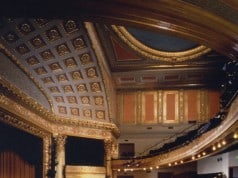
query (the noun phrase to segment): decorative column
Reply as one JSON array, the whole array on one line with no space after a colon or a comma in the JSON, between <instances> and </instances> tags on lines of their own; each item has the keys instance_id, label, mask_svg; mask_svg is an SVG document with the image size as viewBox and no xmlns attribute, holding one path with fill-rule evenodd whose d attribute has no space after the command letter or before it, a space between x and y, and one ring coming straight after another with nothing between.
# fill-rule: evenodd
<instances>
[{"instance_id":1,"label":"decorative column","mask_svg":"<svg viewBox=\"0 0 238 178\"><path fill-rule=\"evenodd\" d=\"M112 177L112 173L111 160L112 156L111 158L112 141L108 139L106 139L104 140L105 156L104 158L105 162L106 174L106 178L110 178Z\"/></svg>"},{"instance_id":2,"label":"decorative column","mask_svg":"<svg viewBox=\"0 0 238 178\"><path fill-rule=\"evenodd\" d=\"M50 146L50 142L51 138L49 137L45 137L43 140L43 174L44 176L42 177L46 178L49 176L47 175L50 168L50 151L51 153Z\"/></svg>"},{"instance_id":3,"label":"decorative column","mask_svg":"<svg viewBox=\"0 0 238 178\"><path fill-rule=\"evenodd\" d=\"M68 136L62 135L57 135L54 137L56 144L56 164L57 162L56 171L56 176L54 177L59 178L63 178L63 174L65 163L65 145L66 137Z\"/></svg>"}]
</instances>

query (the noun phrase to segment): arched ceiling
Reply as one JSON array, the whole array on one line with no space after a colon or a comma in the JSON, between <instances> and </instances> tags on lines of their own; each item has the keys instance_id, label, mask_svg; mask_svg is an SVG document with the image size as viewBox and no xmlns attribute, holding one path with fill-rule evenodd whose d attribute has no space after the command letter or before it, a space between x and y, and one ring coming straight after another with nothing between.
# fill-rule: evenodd
<instances>
[{"instance_id":1,"label":"arched ceiling","mask_svg":"<svg viewBox=\"0 0 238 178\"><path fill-rule=\"evenodd\" d=\"M1 36L1 50L14 64L18 66L37 87L44 94L52 108L47 108L58 115L65 117L72 117L108 121L108 113L105 90L99 66L93 52L82 22L75 20L57 20L35 19L19 19L2 19L2 26L0 30ZM9 67L3 65L1 72L2 75L8 71L11 72L12 78L8 77L9 82L13 82L17 78L22 79L22 75L18 75L17 71L13 70L9 71ZM25 88L25 93L31 93L32 87L26 87L26 83L14 83L20 88ZM5 63L1 62L1 66Z\"/></svg>"}]
</instances>

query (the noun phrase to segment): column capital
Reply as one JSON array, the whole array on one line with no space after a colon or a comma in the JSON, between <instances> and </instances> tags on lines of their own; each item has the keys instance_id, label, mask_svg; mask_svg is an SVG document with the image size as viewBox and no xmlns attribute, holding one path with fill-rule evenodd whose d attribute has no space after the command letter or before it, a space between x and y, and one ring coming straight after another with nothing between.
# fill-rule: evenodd
<instances>
[{"instance_id":1,"label":"column capital","mask_svg":"<svg viewBox=\"0 0 238 178\"><path fill-rule=\"evenodd\" d=\"M64 135L58 134L60 135L55 135L54 138L54 142L55 140L57 152L59 152L65 149L65 145L67 136L65 135Z\"/></svg>"}]
</instances>

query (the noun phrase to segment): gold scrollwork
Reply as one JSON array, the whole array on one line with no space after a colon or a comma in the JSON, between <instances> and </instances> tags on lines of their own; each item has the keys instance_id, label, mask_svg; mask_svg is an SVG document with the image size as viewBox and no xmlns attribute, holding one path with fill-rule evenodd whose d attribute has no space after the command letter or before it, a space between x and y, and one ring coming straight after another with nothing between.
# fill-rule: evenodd
<instances>
[{"instance_id":1,"label":"gold scrollwork","mask_svg":"<svg viewBox=\"0 0 238 178\"><path fill-rule=\"evenodd\" d=\"M66 141L67 136L65 135L58 135L54 138L56 142L56 148L57 146L56 150L57 148L57 153L63 150L64 150L64 148Z\"/></svg>"},{"instance_id":2,"label":"gold scrollwork","mask_svg":"<svg viewBox=\"0 0 238 178\"><path fill-rule=\"evenodd\" d=\"M202 45L199 46L191 49L179 52L167 52L154 49L145 45L140 42L128 32L126 28L122 26L118 26L112 25L112 28L116 34L120 37L120 39L124 42L130 47L138 53L147 58L155 60L160 60L170 62L179 62L188 60L193 59L209 52L211 49Z\"/></svg>"},{"instance_id":3,"label":"gold scrollwork","mask_svg":"<svg viewBox=\"0 0 238 178\"><path fill-rule=\"evenodd\" d=\"M27 123L27 122L22 121L22 120L7 113L1 110L0 111L0 121L1 121L14 127L18 128L34 135L42 138L49 136L50 132L46 132L46 131L39 128L37 128L37 127Z\"/></svg>"},{"instance_id":4,"label":"gold scrollwork","mask_svg":"<svg viewBox=\"0 0 238 178\"><path fill-rule=\"evenodd\" d=\"M16 98L20 103L13 101L2 93L2 95L0 92L0 106L3 108L9 108L9 112L13 112L14 115L21 115L21 116L26 118L31 122L34 117L34 119L39 116L38 122L39 121L46 126L51 130L52 125L49 125L48 121L53 124L57 124L71 126L76 127L80 129L80 127L87 128L102 129L108 131L109 131L116 137L120 136L120 132L118 128L115 124L111 123L96 121L92 121L88 120L86 121L82 119L76 119L72 118L70 119L60 116L56 115L45 108L26 95L20 92L12 86L6 82L5 83L1 77L0 78L0 85L1 85ZM77 112L71 110L71 114L78 113L75 115L79 116L79 111L77 107ZM62 112L63 115L66 111L67 112L65 107L61 112ZM26 107L21 106L21 104L25 105ZM63 107L65 106L57 106L59 107Z\"/></svg>"}]
</instances>

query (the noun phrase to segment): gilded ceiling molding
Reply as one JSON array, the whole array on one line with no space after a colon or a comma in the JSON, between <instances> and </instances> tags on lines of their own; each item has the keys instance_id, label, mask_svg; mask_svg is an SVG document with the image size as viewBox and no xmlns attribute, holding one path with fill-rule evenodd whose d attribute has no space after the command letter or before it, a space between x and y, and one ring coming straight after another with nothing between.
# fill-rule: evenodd
<instances>
[{"instance_id":1,"label":"gilded ceiling molding","mask_svg":"<svg viewBox=\"0 0 238 178\"><path fill-rule=\"evenodd\" d=\"M19 89L15 87L15 86L11 84L6 80L0 76L0 87L1 85L4 89L3 90L8 91L11 96L16 98L21 101L19 102L22 104L24 104L30 108L28 109L34 110L35 112L43 117L49 118L48 117L52 118L51 117L51 112L47 110L47 109L37 102L32 98L27 95ZM1 91L3 92L5 91Z\"/></svg>"},{"instance_id":2,"label":"gilded ceiling molding","mask_svg":"<svg viewBox=\"0 0 238 178\"><path fill-rule=\"evenodd\" d=\"M47 122L47 121L53 123L71 126L82 127L101 129L112 131L113 135L114 133L117 138L120 135L119 130L116 126L115 124L111 123L96 121L82 119L76 118L69 118L55 115L55 114L48 110L38 103L33 99L22 92L17 88L4 79L0 77L0 86L3 86L5 91L9 92L12 96L20 102L18 103L14 102L14 105L18 105L23 108L21 105L25 105L24 106L38 117L40 117ZM12 106L6 102L8 101L12 101L11 99L6 96L2 94L1 97L4 99L0 99L0 103L2 102L7 105L9 105L7 107L9 110ZM14 109L13 112L14 114Z\"/></svg>"},{"instance_id":3,"label":"gilded ceiling molding","mask_svg":"<svg viewBox=\"0 0 238 178\"><path fill-rule=\"evenodd\" d=\"M98 122L99 121L89 121L91 120L79 121L78 119L56 118L58 120L51 126L54 133L64 134L65 135L78 136L87 138L100 139L111 139L118 138L120 134L119 131L119 130L114 124ZM68 120L69 122L66 121Z\"/></svg>"},{"instance_id":4,"label":"gilded ceiling molding","mask_svg":"<svg viewBox=\"0 0 238 178\"><path fill-rule=\"evenodd\" d=\"M1 51L17 65L28 77L29 79L33 81L33 82L37 87L43 94L46 98L51 108L52 111L53 109L53 105L52 101L46 92L34 78L30 73L19 61L4 45L0 43L0 51Z\"/></svg>"},{"instance_id":5,"label":"gilded ceiling molding","mask_svg":"<svg viewBox=\"0 0 238 178\"><path fill-rule=\"evenodd\" d=\"M46 118L37 114L33 109L29 109L23 106L26 105L23 103L22 105L4 95L3 93L0 93L0 108L1 108L17 116L26 122L30 123L39 127L52 133L51 124ZM16 98L15 98L16 100L18 99ZM43 110L42 112L44 112Z\"/></svg>"},{"instance_id":6,"label":"gilded ceiling molding","mask_svg":"<svg viewBox=\"0 0 238 178\"><path fill-rule=\"evenodd\" d=\"M12 93L15 95L15 100L20 100L20 103L12 100L3 94L4 93L0 94L0 107L24 119L28 122L36 124L48 131L52 133L63 133L67 131L67 135L74 135L76 136L81 134L83 136L92 138L94 137L102 139L105 137L115 137L117 138L120 134L119 130L115 124L111 123L103 122L88 120L72 118L67 118L56 115L46 109L33 100L30 100L28 97L18 94L16 88Z\"/></svg>"},{"instance_id":7,"label":"gilded ceiling molding","mask_svg":"<svg viewBox=\"0 0 238 178\"><path fill-rule=\"evenodd\" d=\"M101 134L98 135L103 136L105 133L102 133L101 130L106 131L107 133L112 132L112 133L116 138L119 137L120 133L119 129L117 128L115 124L102 122L96 121L87 120L83 120L68 118L64 118L55 116L55 118L54 120L56 124L60 124L59 125L55 125L54 130L55 130L60 133L60 132L64 131L70 134L71 132L76 134L79 133L86 134L82 132L82 128L88 129L92 129L88 131L90 138L93 138L92 135L95 131L93 129L100 131ZM99 136L95 133L94 137L99 138L97 137Z\"/></svg>"},{"instance_id":8,"label":"gilded ceiling molding","mask_svg":"<svg viewBox=\"0 0 238 178\"><path fill-rule=\"evenodd\" d=\"M50 137L51 135L51 133L50 132L46 130L36 126L31 123L26 122L18 117L17 116L13 116L13 114L10 114L5 111L0 109L0 121L6 124L10 125L26 132L34 135L41 138Z\"/></svg>"},{"instance_id":9,"label":"gilded ceiling molding","mask_svg":"<svg viewBox=\"0 0 238 178\"><path fill-rule=\"evenodd\" d=\"M92 44L92 48L93 48L96 55L97 59L101 74L102 74L102 78L106 92L107 97L107 101L109 117L110 121L112 121L112 118L115 118L115 108L112 107L115 106L112 99L110 98L115 98L115 91L113 86L111 73L108 65L105 59L106 59L98 37L97 33L93 24L89 22L85 22L85 27L88 33Z\"/></svg>"},{"instance_id":10,"label":"gilded ceiling molding","mask_svg":"<svg viewBox=\"0 0 238 178\"><path fill-rule=\"evenodd\" d=\"M151 157L138 159L141 163L141 167L133 169L136 170L143 170L143 167L148 167L146 168L152 167L163 166L167 166L170 164L175 163L179 163L179 161L183 160L187 160L192 161L191 157L196 156L198 156L202 151L206 149L210 149L211 151L211 148L215 143L220 141L230 134L238 131L237 129L238 127L238 98L236 98L232 104L227 116L219 126L205 133L187 145L166 153ZM112 163L113 170L117 171L119 169L124 169L123 165L125 165L129 160L113 160ZM198 159L204 157L200 155L201 156L197 157L195 158ZM210 154L211 155L212 155L216 153L215 151Z\"/></svg>"},{"instance_id":11,"label":"gilded ceiling molding","mask_svg":"<svg viewBox=\"0 0 238 178\"><path fill-rule=\"evenodd\" d=\"M179 52L169 52L157 50L149 47L142 43L130 34L125 27L121 26L112 25L112 28L116 33L121 40L128 45L128 46L141 55L147 58L155 60L161 60L169 62L179 62L193 59L203 55L211 51L211 49L202 45L199 46L192 49L187 50Z\"/></svg>"}]
</instances>

